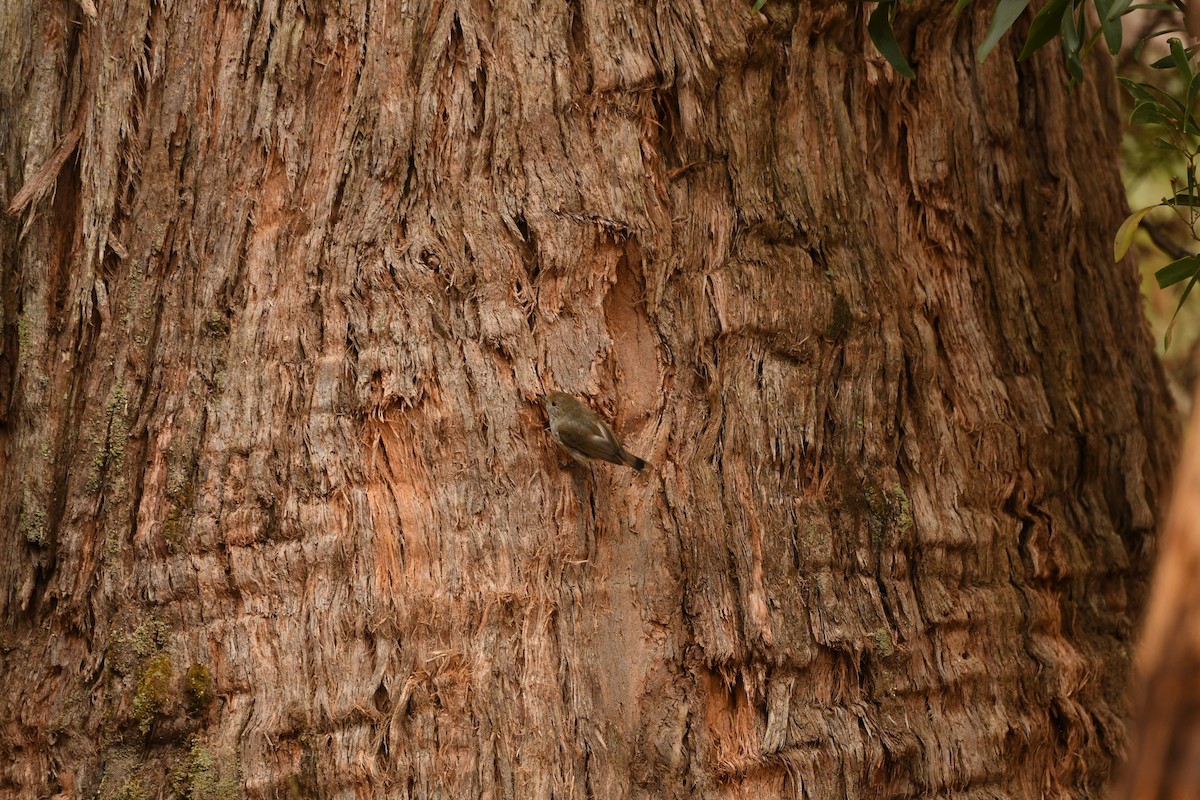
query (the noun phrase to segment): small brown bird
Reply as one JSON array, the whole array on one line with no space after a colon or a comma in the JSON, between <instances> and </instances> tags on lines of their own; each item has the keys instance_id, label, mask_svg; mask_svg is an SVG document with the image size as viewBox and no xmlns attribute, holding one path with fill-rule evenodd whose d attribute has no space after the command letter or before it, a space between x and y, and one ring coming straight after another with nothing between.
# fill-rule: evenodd
<instances>
[{"instance_id":1,"label":"small brown bird","mask_svg":"<svg viewBox=\"0 0 1200 800\"><path fill-rule=\"evenodd\" d=\"M585 465L595 458L617 464L625 464L641 472L647 462L626 450L608 425L594 412L574 397L564 392L553 392L540 397L547 411L551 432L555 439L575 461Z\"/></svg>"}]
</instances>

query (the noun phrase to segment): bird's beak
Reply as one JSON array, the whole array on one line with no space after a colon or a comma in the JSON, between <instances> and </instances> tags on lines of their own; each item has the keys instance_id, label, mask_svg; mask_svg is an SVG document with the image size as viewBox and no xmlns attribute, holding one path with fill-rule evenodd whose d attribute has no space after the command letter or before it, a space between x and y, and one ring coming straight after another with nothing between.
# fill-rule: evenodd
<instances>
[{"instance_id":1,"label":"bird's beak","mask_svg":"<svg viewBox=\"0 0 1200 800\"><path fill-rule=\"evenodd\" d=\"M538 394L536 396L539 401L544 403L546 398L546 394Z\"/></svg>"}]
</instances>

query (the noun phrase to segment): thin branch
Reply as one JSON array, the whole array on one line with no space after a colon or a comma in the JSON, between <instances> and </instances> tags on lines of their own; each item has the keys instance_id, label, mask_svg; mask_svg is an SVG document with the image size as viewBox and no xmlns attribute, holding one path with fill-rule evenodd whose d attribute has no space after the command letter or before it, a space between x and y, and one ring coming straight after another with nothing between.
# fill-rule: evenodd
<instances>
[{"instance_id":1,"label":"thin branch","mask_svg":"<svg viewBox=\"0 0 1200 800\"><path fill-rule=\"evenodd\" d=\"M1164 253L1174 259L1178 259L1193 255L1190 251L1173 239L1161 224L1148 221L1143 219L1139 225L1146 231L1154 245Z\"/></svg>"}]
</instances>

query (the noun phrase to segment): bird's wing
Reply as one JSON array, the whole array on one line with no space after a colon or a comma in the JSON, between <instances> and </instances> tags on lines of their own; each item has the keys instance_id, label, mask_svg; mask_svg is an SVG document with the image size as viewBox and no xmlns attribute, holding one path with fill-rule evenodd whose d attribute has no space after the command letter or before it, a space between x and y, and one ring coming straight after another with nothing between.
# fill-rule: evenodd
<instances>
[{"instance_id":1,"label":"bird's wing","mask_svg":"<svg viewBox=\"0 0 1200 800\"><path fill-rule=\"evenodd\" d=\"M622 465L622 448L615 436L604 423L591 421L565 420L559 424L559 440L566 446L579 452L588 457L600 459Z\"/></svg>"}]
</instances>

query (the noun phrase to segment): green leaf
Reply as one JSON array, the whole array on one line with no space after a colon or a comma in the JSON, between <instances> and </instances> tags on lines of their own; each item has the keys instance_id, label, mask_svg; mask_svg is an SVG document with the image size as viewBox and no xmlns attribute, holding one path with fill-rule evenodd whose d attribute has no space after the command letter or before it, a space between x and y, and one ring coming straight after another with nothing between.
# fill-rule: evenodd
<instances>
[{"instance_id":1,"label":"green leaf","mask_svg":"<svg viewBox=\"0 0 1200 800\"><path fill-rule=\"evenodd\" d=\"M965 10L974 0L958 0L955 5L951 12L954 16Z\"/></svg>"},{"instance_id":2,"label":"green leaf","mask_svg":"<svg viewBox=\"0 0 1200 800\"><path fill-rule=\"evenodd\" d=\"M1164 107L1152 101L1138 103L1131 114L1130 123L1137 125L1159 125L1173 129L1177 128L1176 121Z\"/></svg>"},{"instance_id":3,"label":"green leaf","mask_svg":"<svg viewBox=\"0 0 1200 800\"><path fill-rule=\"evenodd\" d=\"M1065 52L1064 57L1070 78L1069 85L1072 89L1083 82L1083 71L1082 64L1076 52Z\"/></svg>"},{"instance_id":4,"label":"green leaf","mask_svg":"<svg viewBox=\"0 0 1200 800\"><path fill-rule=\"evenodd\" d=\"M1132 53L1134 60L1140 60L1143 50L1150 41L1165 34L1185 31L1180 27L1173 27L1155 31L1139 38L1135 44ZM1158 69L1164 69L1170 67L1172 63L1169 55L1162 58L1150 65L1151 66Z\"/></svg>"},{"instance_id":5,"label":"green leaf","mask_svg":"<svg viewBox=\"0 0 1200 800\"><path fill-rule=\"evenodd\" d=\"M1200 255L1193 254L1176 260L1156 272L1155 276L1160 288L1164 289L1195 276L1200 270Z\"/></svg>"},{"instance_id":6,"label":"green leaf","mask_svg":"<svg viewBox=\"0 0 1200 800\"><path fill-rule=\"evenodd\" d=\"M1178 192L1171 198L1162 200L1162 205L1180 207L1195 207L1200 206L1200 198L1197 198L1192 191Z\"/></svg>"},{"instance_id":7,"label":"green leaf","mask_svg":"<svg viewBox=\"0 0 1200 800\"><path fill-rule=\"evenodd\" d=\"M1069 6L1061 16L1060 21L1060 29L1063 39L1064 52L1068 54L1078 54L1080 46L1080 34L1076 24L1073 12L1073 6Z\"/></svg>"},{"instance_id":8,"label":"green leaf","mask_svg":"<svg viewBox=\"0 0 1200 800\"><path fill-rule=\"evenodd\" d=\"M1200 72L1192 77L1187 90L1185 109L1185 118L1194 124L1194 120L1192 117L1192 113L1195 107L1194 102L1198 94L1200 94Z\"/></svg>"},{"instance_id":9,"label":"green leaf","mask_svg":"<svg viewBox=\"0 0 1200 800\"><path fill-rule=\"evenodd\" d=\"M1165 113L1169 116L1177 118L1181 118L1187 113L1184 104L1178 99L1158 86L1147 84L1142 84L1144 88L1148 89L1153 96L1159 99L1159 103Z\"/></svg>"},{"instance_id":10,"label":"green leaf","mask_svg":"<svg viewBox=\"0 0 1200 800\"><path fill-rule=\"evenodd\" d=\"M1088 39L1088 34L1085 8L1081 3L1077 19L1069 6L1063 16L1063 48L1066 65L1072 80L1069 84L1071 88L1083 82L1083 73L1081 48Z\"/></svg>"},{"instance_id":11,"label":"green leaf","mask_svg":"<svg viewBox=\"0 0 1200 800\"><path fill-rule=\"evenodd\" d=\"M1171 342L1173 329L1180 310L1200 277L1200 272L1196 272L1192 277L1180 298L1164 336L1164 349L1169 349Z\"/></svg>"},{"instance_id":12,"label":"green leaf","mask_svg":"<svg viewBox=\"0 0 1200 800\"><path fill-rule=\"evenodd\" d=\"M1149 64L1150 68L1162 70L1171 69L1174 65L1171 55L1167 55Z\"/></svg>"},{"instance_id":13,"label":"green leaf","mask_svg":"<svg viewBox=\"0 0 1200 800\"><path fill-rule=\"evenodd\" d=\"M1174 62L1177 69L1184 79L1184 81L1190 85L1193 75L1189 60L1190 52L1185 51L1184 47L1181 40L1177 38L1171 38L1169 42L1171 57Z\"/></svg>"},{"instance_id":14,"label":"green leaf","mask_svg":"<svg viewBox=\"0 0 1200 800\"><path fill-rule=\"evenodd\" d=\"M1124 77L1118 77L1118 81L1135 100L1150 102L1157 102L1150 90L1152 87L1132 80Z\"/></svg>"},{"instance_id":15,"label":"green leaf","mask_svg":"<svg viewBox=\"0 0 1200 800\"><path fill-rule=\"evenodd\" d=\"M1109 21L1117 21L1122 16L1127 13L1132 0L1115 0L1109 9L1107 17Z\"/></svg>"},{"instance_id":16,"label":"green leaf","mask_svg":"<svg viewBox=\"0 0 1200 800\"><path fill-rule=\"evenodd\" d=\"M1114 261L1120 261L1129 249L1143 217L1158 205L1153 205L1137 210L1126 218L1118 229L1114 239Z\"/></svg>"},{"instance_id":17,"label":"green leaf","mask_svg":"<svg viewBox=\"0 0 1200 800\"><path fill-rule=\"evenodd\" d=\"M752 10L756 12L760 11L767 1L768 0L756 0Z\"/></svg>"},{"instance_id":18,"label":"green leaf","mask_svg":"<svg viewBox=\"0 0 1200 800\"><path fill-rule=\"evenodd\" d=\"M894 33L891 22L891 12L895 4L895 0L889 0L885 2L880 2L870 17L868 24L868 32L872 41L878 50L893 67L903 76L909 78L915 78L915 74L904 57Z\"/></svg>"},{"instance_id":19,"label":"green leaf","mask_svg":"<svg viewBox=\"0 0 1200 800\"><path fill-rule=\"evenodd\" d=\"M1138 83L1124 78L1118 78L1129 94L1134 97L1138 104L1149 103L1156 107L1169 126L1177 130L1180 129L1179 120L1185 118L1188 122L1188 131L1200 131L1193 117L1183 103L1160 88L1154 85ZM1160 120L1153 120L1157 124L1165 124ZM1159 101L1160 97L1167 105Z\"/></svg>"},{"instance_id":20,"label":"green leaf","mask_svg":"<svg viewBox=\"0 0 1200 800\"><path fill-rule=\"evenodd\" d=\"M1053 0L1039 11L1032 21L1028 35L1018 60L1023 61L1054 38L1059 33L1064 11L1070 4L1072 0Z\"/></svg>"},{"instance_id":21,"label":"green leaf","mask_svg":"<svg viewBox=\"0 0 1200 800\"><path fill-rule=\"evenodd\" d=\"M1173 52L1172 54L1165 56L1150 64L1151 67L1157 69L1169 69L1178 65ZM1199 46L1188 48L1184 51L1185 57L1189 57L1196 52ZM1159 31L1158 34L1182 31L1181 27L1174 29ZM1191 73L1185 73L1184 79L1191 80L1186 76Z\"/></svg>"},{"instance_id":22,"label":"green leaf","mask_svg":"<svg viewBox=\"0 0 1200 800\"><path fill-rule=\"evenodd\" d=\"M1181 152L1185 152L1177 145L1160 137L1154 140L1153 145L1155 148L1163 150L1176 150Z\"/></svg>"},{"instance_id":23,"label":"green leaf","mask_svg":"<svg viewBox=\"0 0 1200 800\"><path fill-rule=\"evenodd\" d=\"M998 42L1020 16L1028 5L1031 0L999 0L987 33L983 42L978 48L976 56L978 62L982 63Z\"/></svg>"},{"instance_id":24,"label":"green leaf","mask_svg":"<svg viewBox=\"0 0 1200 800\"><path fill-rule=\"evenodd\" d=\"M1074 6L1069 4L1062 12L1059 25L1065 65L1070 75L1069 85L1071 88L1083 82L1083 70L1079 55L1082 37L1074 15Z\"/></svg>"},{"instance_id":25,"label":"green leaf","mask_svg":"<svg viewBox=\"0 0 1200 800\"><path fill-rule=\"evenodd\" d=\"M1176 205L1183 204L1193 208L1196 204L1195 191L1196 186L1194 166L1190 165L1187 169L1187 187L1186 192L1177 194L1174 199ZM1191 220L1195 221L1194 213Z\"/></svg>"},{"instance_id":26,"label":"green leaf","mask_svg":"<svg viewBox=\"0 0 1200 800\"><path fill-rule=\"evenodd\" d=\"M1193 77L1188 87L1187 98L1187 104L1190 111L1194 100L1199 93L1200 95L1200 73L1196 73Z\"/></svg>"},{"instance_id":27,"label":"green leaf","mask_svg":"<svg viewBox=\"0 0 1200 800\"><path fill-rule=\"evenodd\" d=\"M1123 30L1120 20L1109 18L1116 3L1115 0L1094 0L1101 28L1108 48L1111 54L1116 55L1120 50L1122 42Z\"/></svg>"}]
</instances>

